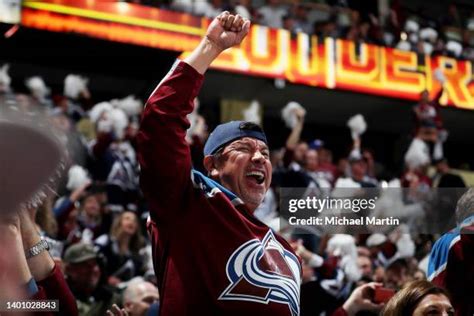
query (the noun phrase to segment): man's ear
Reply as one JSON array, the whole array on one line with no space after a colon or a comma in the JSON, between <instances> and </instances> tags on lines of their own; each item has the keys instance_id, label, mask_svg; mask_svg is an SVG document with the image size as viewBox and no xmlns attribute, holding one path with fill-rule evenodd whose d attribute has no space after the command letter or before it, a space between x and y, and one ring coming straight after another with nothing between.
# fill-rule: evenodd
<instances>
[{"instance_id":1,"label":"man's ear","mask_svg":"<svg viewBox=\"0 0 474 316\"><path fill-rule=\"evenodd\" d=\"M218 180L219 178L219 171L216 165L216 161L214 157L209 155L207 156L205 156L204 159L203 163L206 170L207 170L208 176L212 178L213 179Z\"/></svg>"}]
</instances>

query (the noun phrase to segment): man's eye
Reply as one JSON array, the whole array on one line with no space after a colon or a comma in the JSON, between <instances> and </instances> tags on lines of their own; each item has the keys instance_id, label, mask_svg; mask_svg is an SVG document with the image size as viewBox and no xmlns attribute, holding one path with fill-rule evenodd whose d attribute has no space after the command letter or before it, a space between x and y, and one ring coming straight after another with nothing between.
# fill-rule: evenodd
<instances>
[{"instance_id":1,"label":"man's eye","mask_svg":"<svg viewBox=\"0 0 474 316\"><path fill-rule=\"evenodd\" d=\"M147 297L143 299L143 303L144 302L151 305L152 304L154 303L155 299L152 297Z\"/></svg>"},{"instance_id":2,"label":"man's eye","mask_svg":"<svg viewBox=\"0 0 474 316\"><path fill-rule=\"evenodd\" d=\"M246 152L244 153L250 152L250 149L246 147L238 147L237 150L241 152Z\"/></svg>"}]
</instances>

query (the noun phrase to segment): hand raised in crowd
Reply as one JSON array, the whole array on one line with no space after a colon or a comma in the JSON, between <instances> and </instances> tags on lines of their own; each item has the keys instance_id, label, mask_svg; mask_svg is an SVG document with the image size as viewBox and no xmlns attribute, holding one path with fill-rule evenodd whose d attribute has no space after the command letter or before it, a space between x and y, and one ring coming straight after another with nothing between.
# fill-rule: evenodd
<instances>
[{"instance_id":1,"label":"hand raised in crowd","mask_svg":"<svg viewBox=\"0 0 474 316\"><path fill-rule=\"evenodd\" d=\"M297 117L298 123L304 123L305 118L306 114L306 111L302 108L297 108L293 111Z\"/></svg>"},{"instance_id":2,"label":"hand raised in crowd","mask_svg":"<svg viewBox=\"0 0 474 316\"><path fill-rule=\"evenodd\" d=\"M107 310L107 316L128 316L129 314L124 308L120 309L116 304L114 304L111 309Z\"/></svg>"},{"instance_id":3,"label":"hand raised in crowd","mask_svg":"<svg viewBox=\"0 0 474 316\"><path fill-rule=\"evenodd\" d=\"M21 236L23 247L25 251L38 244L41 240L40 233L35 221L37 208L33 207L27 208L29 209L24 208L18 211L18 215L21 231ZM54 267L55 263L48 251L44 251L33 257L28 259L28 266L31 273L35 280L39 281L47 278L50 274Z\"/></svg>"},{"instance_id":4,"label":"hand raised in crowd","mask_svg":"<svg viewBox=\"0 0 474 316\"><path fill-rule=\"evenodd\" d=\"M226 49L241 43L250 30L250 21L238 15L231 15L229 12L225 11L215 18L211 23L208 28L205 36L198 47L187 57L183 60L201 74L204 74L212 62Z\"/></svg>"},{"instance_id":5,"label":"hand raised in crowd","mask_svg":"<svg viewBox=\"0 0 474 316\"><path fill-rule=\"evenodd\" d=\"M231 15L229 12L225 11L215 18L212 22L208 28L206 35L207 40L208 40L222 50L229 48L236 45L239 45L248 33L250 28L250 21L241 17L240 15Z\"/></svg>"},{"instance_id":6,"label":"hand raised in crowd","mask_svg":"<svg viewBox=\"0 0 474 316\"><path fill-rule=\"evenodd\" d=\"M69 198L72 201L70 202L75 202L79 200L86 192L88 188L92 185L92 181L91 180L87 180L80 186L72 192Z\"/></svg>"},{"instance_id":7,"label":"hand raised in crowd","mask_svg":"<svg viewBox=\"0 0 474 316\"><path fill-rule=\"evenodd\" d=\"M349 316L356 315L360 311L366 311L379 312L383 308L384 304L377 304L372 300L375 289L383 285L379 283L372 282L360 286L355 289L350 296L343 305L344 310L346 311Z\"/></svg>"}]
</instances>

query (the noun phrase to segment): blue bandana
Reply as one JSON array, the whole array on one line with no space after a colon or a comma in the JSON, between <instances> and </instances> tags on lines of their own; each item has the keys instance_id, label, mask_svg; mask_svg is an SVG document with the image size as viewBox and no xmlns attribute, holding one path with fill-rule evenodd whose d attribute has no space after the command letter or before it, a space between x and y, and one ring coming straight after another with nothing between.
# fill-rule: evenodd
<instances>
[{"instance_id":1,"label":"blue bandana","mask_svg":"<svg viewBox=\"0 0 474 316\"><path fill-rule=\"evenodd\" d=\"M215 154L219 149L233 141L239 139L246 137L254 138L262 141L268 145L266 137L262 129L257 125L249 122L241 121L232 121L227 123L222 124L216 127L209 137L205 145L204 150L204 155L206 156Z\"/></svg>"}]
</instances>

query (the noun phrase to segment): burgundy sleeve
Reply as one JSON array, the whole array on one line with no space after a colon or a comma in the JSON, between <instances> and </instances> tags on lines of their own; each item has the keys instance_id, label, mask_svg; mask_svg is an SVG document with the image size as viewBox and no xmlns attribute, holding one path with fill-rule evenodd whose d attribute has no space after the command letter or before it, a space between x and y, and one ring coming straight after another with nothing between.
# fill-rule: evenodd
<instances>
[{"instance_id":1,"label":"burgundy sleeve","mask_svg":"<svg viewBox=\"0 0 474 316\"><path fill-rule=\"evenodd\" d=\"M78 315L78 312L75 298L68 286L61 271L57 265L55 265L50 275L45 279L37 282L39 292L35 295L35 299L59 300L59 310L61 315L69 315L73 316Z\"/></svg>"},{"instance_id":2,"label":"burgundy sleeve","mask_svg":"<svg viewBox=\"0 0 474 316\"><path fill-rule=\"evenodd\" d=\"M35 300L46 300L47 298L46 293L43 287L40 287L38 284L38 291L37 293L33 295L32 299Z\"/></svg>"},{"instance_id":3,"label":"burgundy sleeve","mask_svg":"<svg viewBox=\"0 0 474 316\"><path fill-rule=\"evenodd\" d=\"M471 225L463 228L460 235L459 247L454 246L450 249L449 254L444 282L444 284L438 284L447 289L451 296L451 301L456 312L456 316L467 315L474 315L474 307L472 303L474 292L472 285L474 281L474 225Z\"/></svg>"},{"instance_id":4,"label":"burgundy sleeve","mask_svg":"<svg viewBox=\"0 0 474 316\"><path fill-rule=\"evenodd\" d=\"M177 212L183 200L183 193L191 188L191 158L189 146L185 140L186 131L190 125L186 115L192 112L194 106L193 101L200 90L204 78L192 67L184 62L180 62L175 65L151 95L143 111L140 128L137 136L138 158L141 168L140 184L149 204L151 218L156 221L158 218L163 219Z\"/></svg>"}]
</instances>

